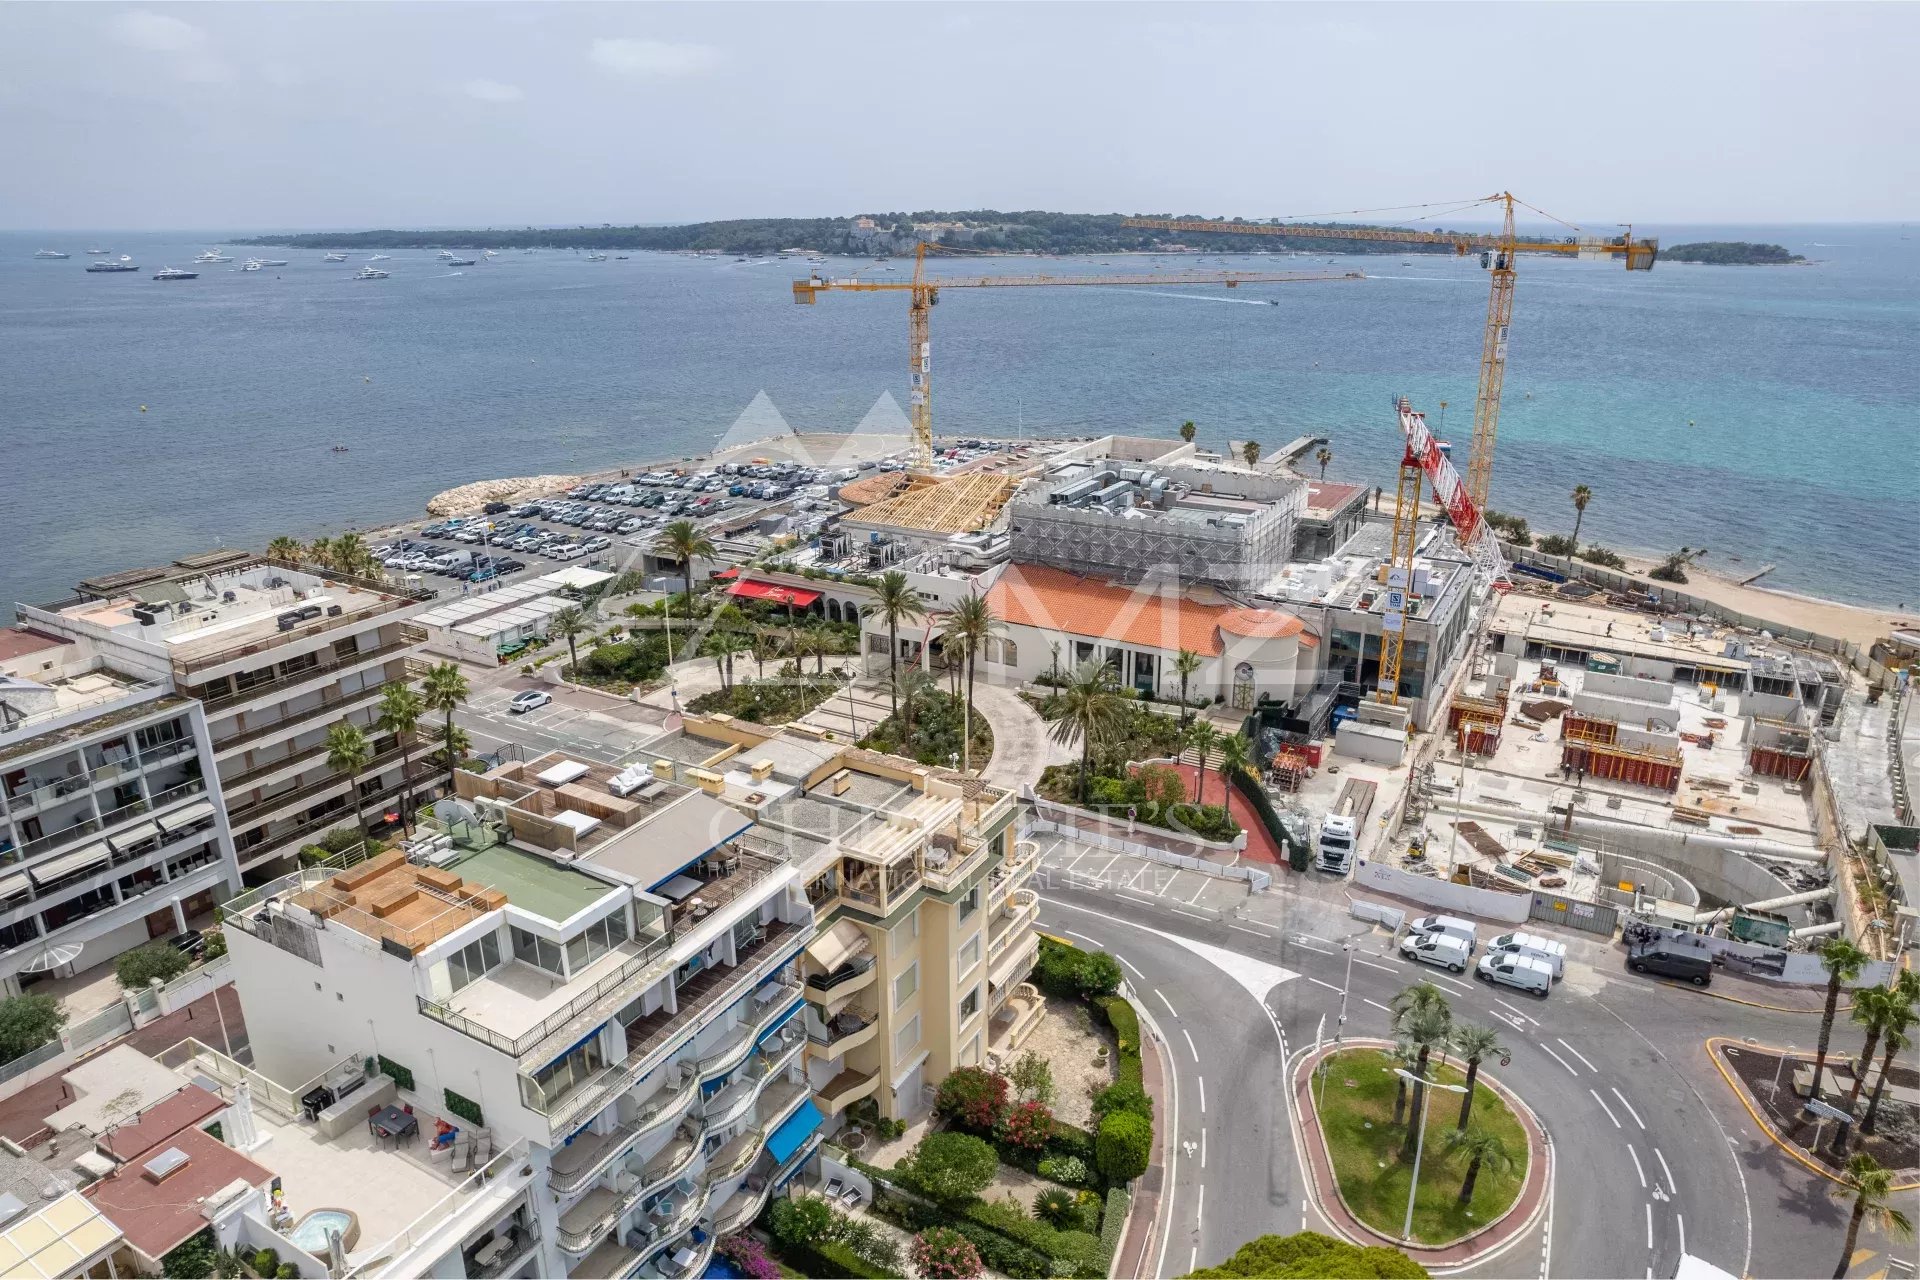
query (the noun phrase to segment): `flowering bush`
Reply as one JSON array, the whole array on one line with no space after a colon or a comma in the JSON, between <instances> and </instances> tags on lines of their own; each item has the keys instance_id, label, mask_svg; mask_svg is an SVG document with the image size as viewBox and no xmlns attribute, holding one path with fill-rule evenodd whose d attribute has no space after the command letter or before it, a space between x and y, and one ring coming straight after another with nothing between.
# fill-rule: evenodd
<instances>
[{"instance_id":1,"label":"flowering bush","mask_svg":"<svg viewBox=\"0 0 1920 1280\"><path fill-rule=\"evenodd\" d=\"M1045 1149L1054 1132L1054 1119L1049 1107L1038 1101L1030 1101L1015 1105L1005 1113L997 1128L998 1135L1005 1141L1024 1150L1037 1152Z\"/></svg>"},{"instance_id":2,"label":"flowering bush","mask_svg":"<svg viewBox=\"0 0 1920 1280\"><path fill-rule=\"evenodd\" d=\"M962 1067L951 1072L939 1086L935 1106L936 1113L969 1128L981 1131L991 1131L1005 1112L1009 1089L1006 1077L979 1067Z\"/></svg>"},{"instance_id":3,"label":"flowering bush","mask_svg":"<svg viewBox=\"0 0 1920 1280\"><path fill-rule=\"evenodd\" d=\"M716 1251L736 1268L741 1274L754 1280L778 1280L780 1273L778 1265L772 1260L759 1240L745 1232L725 1237L716 1247Z\"/></svg>"},{"instance_id":4,"label":"flowering bush","mask_svg":"<svg viewBox=\"0 0 1920 1280\"><path fill-rule=\"evenodd\" d=\"M1049 1157L1040 1161L1038 1167L1039 1176L1070 1186L1083 1185L1088 1179L1088 1167L1079 1157L1067 1156L1063 1157Z\"/></svg>"},{"instance_id":5,"label":"flowering bush","mask_svg":"<svg viewBox=\"0 0 1920 1280\"><path fill-rule=\"evenodd\" d=\"M911 1250L911 1259L918 1275L934 1280L968 1280L981 1274L982 1262L976 1248L956 1231L942 1227L931 1227L914 1237Z\"/></svg>"}]
</instances>

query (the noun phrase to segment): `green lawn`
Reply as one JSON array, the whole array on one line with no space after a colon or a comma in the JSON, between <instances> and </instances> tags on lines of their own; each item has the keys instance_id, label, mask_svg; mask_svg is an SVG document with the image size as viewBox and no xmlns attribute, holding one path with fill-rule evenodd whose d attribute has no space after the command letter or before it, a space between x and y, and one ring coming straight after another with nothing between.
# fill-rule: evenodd
<instances>
[{"instance_id":1,"label":"green lawn","mask_svg":"<svg viewBox=\"0 0 1920 1280\"><path fill-rule=\"evenodd\" d=\"M1328 1066L1321 1120L1341 1192L1348 1208L1372 1227L1398 1238L1404 1222L1412 1159L1401 1160L1400 1150L1407 1128L1392 1123L1398 1079L1388 1071L1389 1057L1377 1049L1355 1049L1337 1054ZM1478 1083L1470 1127L1496 1133L1515 1162L1506 1172L1483 1164L1471 1205L1462 1207L1457 1200L1467 1165L1445 1146L1448 1135L1455 1130L1462 1094L1432 1090L1413 1233L1417 1241L1435 1244L1453 1240L1494 1220L1512 1204L1525 1180L1528 1151L1524 1130L1501 1099L1483 1083ZM1460 1069L1437 1066L1437 1054L1429 1074L1444 1083L1460 1085L1465 1077ZM1312 1091L1316 1100L1322 1095L1317 1077Z\"/></svg>"}]
</instances>

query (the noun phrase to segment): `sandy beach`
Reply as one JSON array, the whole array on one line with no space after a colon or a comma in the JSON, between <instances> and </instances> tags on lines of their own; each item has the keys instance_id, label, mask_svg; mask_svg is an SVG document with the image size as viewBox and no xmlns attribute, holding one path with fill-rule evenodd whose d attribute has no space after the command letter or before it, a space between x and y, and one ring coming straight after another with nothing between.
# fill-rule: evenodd
<instances>
[{"instance_id":1,"label":"sandy beach","mask_svg":"<svg viewBox=\"0 0 1920 1280\"><path fill-rule=\"evenodd\" d=\"M1920 624L1920 613L1839 603L1793 593L1770 590L1760 585L1742 586L1727 577L1696 565L1687 569L1688 582L1684 585L1659 582L1647 576L1658 560L1626 557L1629 573L1650 587L1680 590L1752 616L1774 620L1782 624L1854 642L1866 648L1896 627L1911 628Z\"/></svg>"}]
</instances>

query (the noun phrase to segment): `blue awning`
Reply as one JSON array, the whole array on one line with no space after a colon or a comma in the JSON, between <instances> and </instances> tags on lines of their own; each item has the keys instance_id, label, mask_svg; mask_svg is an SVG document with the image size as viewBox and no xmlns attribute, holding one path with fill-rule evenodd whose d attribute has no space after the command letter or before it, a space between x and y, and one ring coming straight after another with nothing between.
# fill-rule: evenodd
<instances>
[{"instance_id":1,"label":"blue awning","mask_svg":"<svg viewBox=\"0 0 1920 1280\"><path fill-rule=\"evenodd\" d=\"M801 1013L804 1007L804 999L796 996L793 1006L765 1030L756 1040L756 1047L763 1044L772 1037L778 1034L786 1024Z\"/></svg>"},{"instance_id":2,"label":"blue awning","mask_svg":"<svg viewBox=\"0 0 1920 1280\"><path fill-rule=\"evenodd\" d=\"M801 1153L786 1166L786 1171L773 1186L771 1193L776 1195L804 1173L813 1152L820 1144L821 1140L817 1134L808 1140L807 1145L802 1149Z\"/></svg>"},{"instance_id":3,"label":"blue awning","mask_svg":"<svg viewBox=\"0 0 1920 1280\"><path fill-rule=\"evenodd\" d=\"M794 1114L781 1124L767 1140L766 1148L776 1165L784 1164L823 1123L824 1117L810 1096Z\"/></svg>"}]
</instances>

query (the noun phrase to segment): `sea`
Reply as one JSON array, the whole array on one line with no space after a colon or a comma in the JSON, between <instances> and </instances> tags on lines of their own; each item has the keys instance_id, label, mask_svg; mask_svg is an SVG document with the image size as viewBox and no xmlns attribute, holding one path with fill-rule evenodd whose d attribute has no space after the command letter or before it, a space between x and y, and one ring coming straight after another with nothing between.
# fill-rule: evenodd
<instances>
[{"instance_id":1,"label":"sea","mask_svg":"<svg viewBox=\"0 0 1920 1280\"><path fill-rule=\"evenodd\" d=\"M261 547L279 533L307 539L419 516L430 495L473 479L610 468L698 454L721 441L790 432L904 431L909 356L903 293L832 293L796 306L791 286L805 262L639 253L598 262L569 251L510 252L455 268L418 249L392 251L386 280L353 280L370 250L330 264L319 250L225 248L232 263L193 266L195 255L245 232L0 232L0 602L58 599L82 578L220 546ZM1521 260L1491 503L1542 530L1568 531L1575 485L1592 489L1581 539L1642 555L1706 547L1704 566L1736 577L1775 565L1760 585L1850 602L1911 607L1919 598L1914 460L1920 440L1920 228L1891 225L1635 228L1669 243L1721 239L1780 242L1811 261L1802 266L1730 267L1669 262L1631 276L1613 262ZM1365 275L1363 279L1226 287L1155 282L1129 287L943 289L932 315L935 430L942 435L1170 434L1192 419L1204 444L1327 437L1330 479L1391 487L1400 452L1393 398L1405 393L1465 458L1488 292L1477 257L1186 255L942 260L939 276L1139 274L1210 268ZM903 284L911 263L829 258L820 272ZM88 247L130 255L139 272L85 274ZM154 282L165 265L200 271L195 281ZM243 273L248 255L286 259L287 265Z\"/></svg>"}]
</instances>

